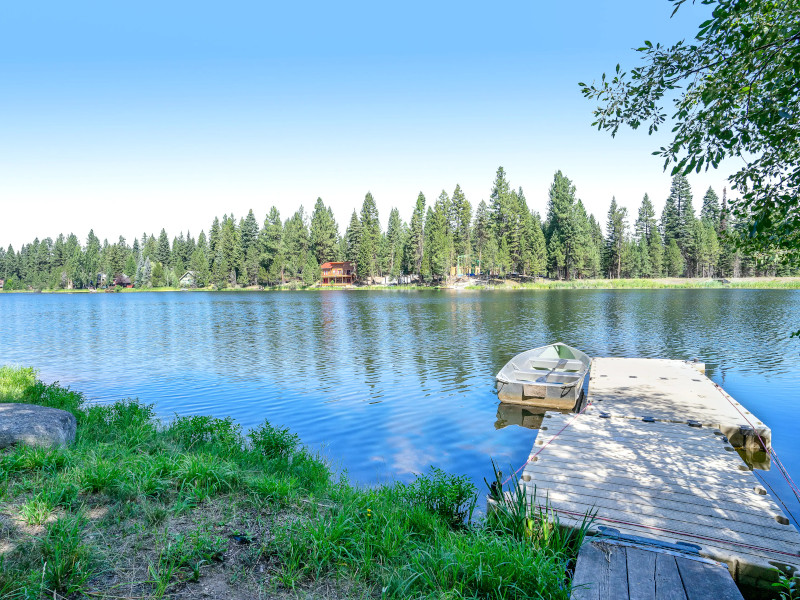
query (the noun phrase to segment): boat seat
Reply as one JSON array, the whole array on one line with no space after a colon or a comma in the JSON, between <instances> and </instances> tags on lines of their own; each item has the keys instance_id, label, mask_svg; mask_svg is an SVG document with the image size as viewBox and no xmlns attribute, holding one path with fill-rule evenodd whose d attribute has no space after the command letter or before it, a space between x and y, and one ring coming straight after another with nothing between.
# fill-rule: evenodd
<instances>
[{"instance_id":1,"label":"boat seat","mask_svg":"<svg viewBox=\"0 0 800 600\"><path fill-rule=\"evenodd\" d=\"M514 378L518 380L529 381L538 381L542 383L546 382L546 378L552 375L576 378L575 372L548 370L514 370Z\"/></svg>"}]
</instances>

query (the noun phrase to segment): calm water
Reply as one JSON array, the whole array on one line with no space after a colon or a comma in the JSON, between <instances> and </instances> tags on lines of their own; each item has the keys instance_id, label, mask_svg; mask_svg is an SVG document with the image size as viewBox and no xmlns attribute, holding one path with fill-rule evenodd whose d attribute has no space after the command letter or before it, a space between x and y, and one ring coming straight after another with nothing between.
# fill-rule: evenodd
<instances>
[{"instance_id":1,"label":"calm water","mask_svg":"<svg viewBox=\"0 0 800 600\"><path fill-rule=\"evenodd\" d=\"M469 474L477 483L491 474L490 456L507 468L520 466L531 449L534 432L515 425L506 426L493 393L494 376L508 359L522 350L560 340L597 356L631 356L705 360L708 374L773 429L773 444L796 481L800 482L800 359L800 341L787 339L800 321L800 291L712 290L567 290L512 292L376 292L345 291L240 293L170 293L43 295L0 294L0 363L36 366L45 381L60 381L101 402L130 396L155 404L160 416L203 414L235 417L246 429L266 420L292 428L309 445L322 449L336 468L366 485L391 479L408 480L431 464L452 472ZM792 494L774 470L761 474L787 503ZM800 517L800 505L788 505Z\"/></svg>"}]
</instances>

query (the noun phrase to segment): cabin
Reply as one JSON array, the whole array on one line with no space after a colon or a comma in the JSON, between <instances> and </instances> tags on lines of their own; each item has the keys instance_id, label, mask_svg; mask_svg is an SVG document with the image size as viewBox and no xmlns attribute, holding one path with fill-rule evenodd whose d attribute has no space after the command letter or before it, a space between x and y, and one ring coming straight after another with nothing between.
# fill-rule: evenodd
<instances>
[{"instance_id":1,"label":"cabin","mask_svg":"<svg viewBox=\"0 0 800 600\"><path fill-rule=\"evenodd\" d=\"M324 286L343 286L355 284L356 274L356 268L355 263L347 260L342 262L328 262L324 263L320 266L322 274L320 283Z\"/></svg>"},{"instance_id":2,"label":"cabin","mask_svg":"<svg viewBox=\"0 0 800 600\"><path fill-rule=\"evenodd\" d=\"M131 280L127 275L123 274L119 274L114 278L113 283L114 286L119 286L127 288L132 288L133 284Z\"/></svg>"},{"instance_id":3,"label":"cabin","mask_svg":"<svg viewBox=\"0 0 800 600\"><path fill-rule=\"evenodd\" d=\"M4 279L0 279L0 289L1 291L4 287L5 281Z\"/></svg>"},{"instance_id":4,"label":"cabin","mask_svg":"<svg viewBox=\"0 0 800 600\"><path fill-rule=\"evenodd\" d=\"M196 277L197 271L190 270L185 272L178 282L181 287L195 287L196 283Z\"/></svg>"}]
</instances>

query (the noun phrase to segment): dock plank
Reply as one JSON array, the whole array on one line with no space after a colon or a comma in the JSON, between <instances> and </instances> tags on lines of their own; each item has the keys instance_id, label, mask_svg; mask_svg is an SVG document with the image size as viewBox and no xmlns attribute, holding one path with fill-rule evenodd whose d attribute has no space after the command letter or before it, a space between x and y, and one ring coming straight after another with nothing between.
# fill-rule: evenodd
<instances>
[{"instance_id":1,"label":"dock plank","mask_svg":"<svg viewBox=\"0 0 800 600\"><path fill-rule=\"evenodd\" d=\"M750 582L775 578L771 561L800 566L800 534L782 518L782 512L773 499L761 487L751 471L739 469L743 463L736 453L731 453L722 437L709 428L697 429L674 423L648 423L626 418L602 418L591 414L573 415L547 412L547 428L538 434L547 445L523 471L520 487L539 507L552 509L563 523L578 524L583 513L596 511L596 526L608 525L625 534L648 537L670 543L684 542L701 546L701 555L726 563L737 578L744 577ZM666 590L669 567L655 562L651 579L657 596L670 597ZM670 447L663 447L657 441L662 433L669 435ZM636 567L641 556L634 552L632 566ZM659 576L663 579L661 591L658 586ZM684 444L681 432L688 432ZM534 453L544 446L534 445ZM605 579L610 587L615 580Z\"/></svg>"},{"instance_id":2,"label":"dock plank","mask_svg":"<svg viewBox=\"0 0 800 600\"><path fill-rule=\"evenodd\" d=\"M707 377L698 371L688 361L654 359L614 358L599 357L592 360L590 381L587 396L592 405L587 412L597 414L605 412L615 416L637 419L647 416L664 422L681 422L696 421L703 425L718 428L737 445L761 447L757 435L769 446L771 442L771 431L767 426L734 399L727 396ZM756 431L742 433L750 421Z\"/></svg>"},{"instance_id":3,"label":"dock plank","mask_svg":"<svg viewBox=\"0 0 800 600\"><path fill-rule=\"evenodd\" d=\"M657 555L656 559L655 576L655 596L656 600L687 600L686 594L683 585L674 556L662 553Z\"/></svg>"},{"instance_id":4,"label":"dock plank","mask_svg":"<svg viewBox=\"0 0 800 600\"><path fill-rule=\"evenodd\" d=\"M744 600L729 572L722 564L668 548L604 538L588 538L580 549L572 584L570 600Z\"/></svg>"},{"instance_id":5,"label":"dock plank","mask_svg":"<svg viewBox=\"0 0 800 600\"><path fill-rule=\"evenodd\" d=\"M704 600L711 598L718 600L743 600L743 596L735 585L727 570L721 567L717 568L712 568L692 560L679 558L676 561L688 600Z\"/></svg>"},{"instance_id":6,"label":"dock plank","mask_svg":"<svg viewBox=\"0 0 800 600\"><path fill-rule=\"evenodd\" d=\"M655 600L655 596L656 584L655 580L656 570L655 566L657 553L634 547L627 547L626 551L628 575L628 591L630 600Z\"/></svg>"}]
</instances>

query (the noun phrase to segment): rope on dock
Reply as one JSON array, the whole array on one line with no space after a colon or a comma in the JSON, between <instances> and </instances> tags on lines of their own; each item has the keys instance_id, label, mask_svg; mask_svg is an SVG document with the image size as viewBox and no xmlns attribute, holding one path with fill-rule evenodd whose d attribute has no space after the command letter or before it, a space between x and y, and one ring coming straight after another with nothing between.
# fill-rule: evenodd
<instances>
[{"instance_id":1,"label":"rope on dock","mask_svg":"<svg viewBox=\"0 0 800 600\"><path fill-rule=\"evenodd\" d=\"M721 394L737 411L745 420L754 432L765 451L770 455L777 466L779 471L786 481L798 501L800 501L800 488L796 485L772 446L767 446L752 423L740 409L737 402L720 386L716 382L712 382L717 389Z\"/></svg>"},{"instance_id":2,"label":"rope on dock","mask_svg":"<svg viewBox=\"0 0 800 600\"><path fill-rule=\"evenodd\" d=\"M592 405L592 402L587 402L587 404L577 413L573 416L573 418L569 421L554 435L534 454L529 457L526 462L504 480L501 485L501 488L505 486L511 479L521 471L558 436L578 418L588 407Z\"/></svg>"}]
</instances>

